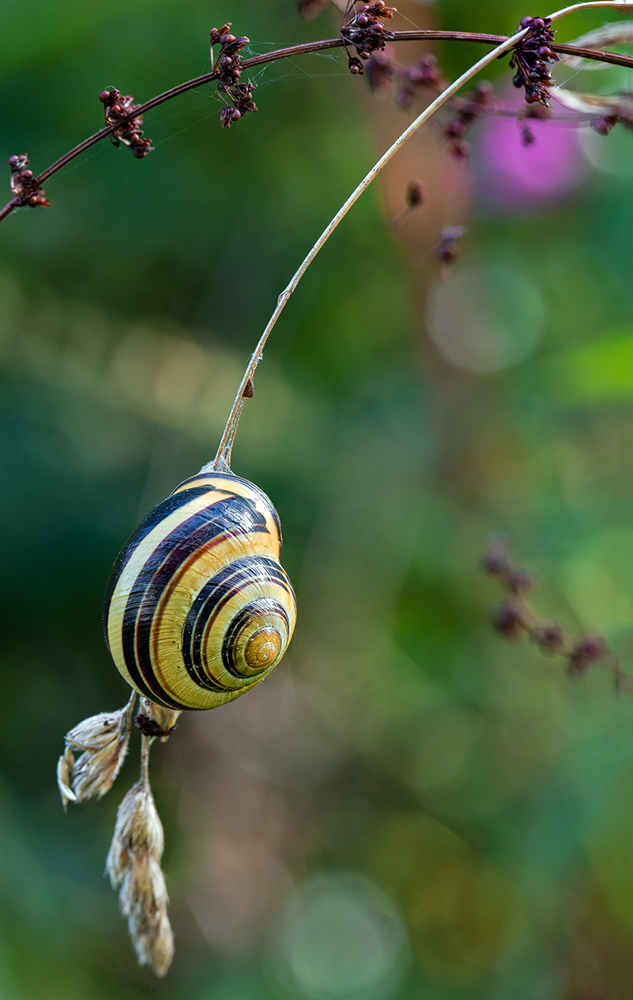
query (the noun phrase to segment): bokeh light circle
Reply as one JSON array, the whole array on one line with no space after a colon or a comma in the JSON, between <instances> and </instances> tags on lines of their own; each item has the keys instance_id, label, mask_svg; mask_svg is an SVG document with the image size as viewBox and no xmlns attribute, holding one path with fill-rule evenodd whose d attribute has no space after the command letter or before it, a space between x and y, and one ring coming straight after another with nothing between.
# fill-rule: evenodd
<instances>
[{"instance_id":1,"label":"bokeh light circle","mask_svg":"<svg viewBox=\"0 0 633 1000\"><path fill-rule=\"evenodd\" d=\"M537 286L516 267L509 264L492 262L456 270L451 280L437 285L430 295L427 311L427 324L430 335L445 358L458 367L480 373L494 372L511 366L529 355L540 338L544 323L544 308L542 298Z\"/></svg>"},{"instance_id":2,"label":"bokeh light circle","mask_svg":"<svg viewBox=\"0 0 633 1000\"><path fill-rule=\"evenodd\" d=\"M633 137L628 129L623 126L616 126L608 136L601 136L591 128L583 129L581 133L581 143L584 154L592 166L605 173L625 178L633 178Z\"/></svg>"},{"instance_id":3,"label":"bokeh light circle","mask_svg":"<svg viewBox=\"0 0 633 1000\"><path fill-rule=\"evenodd\" d=\"M403 925L389 898L368 880L351 874L338 873L317 876L304 885L285 909L275 933L274 948L277 970L294 995L316 1000L387 1000L394 994L408 965L408 946Z\"/></svg>"}]
</instances>

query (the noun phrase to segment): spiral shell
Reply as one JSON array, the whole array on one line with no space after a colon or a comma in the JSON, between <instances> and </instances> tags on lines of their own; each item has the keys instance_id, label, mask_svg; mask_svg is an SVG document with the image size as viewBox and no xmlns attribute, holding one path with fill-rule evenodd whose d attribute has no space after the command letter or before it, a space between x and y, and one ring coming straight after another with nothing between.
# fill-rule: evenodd
<instances>
[{"instance_id":1,"label":"spiral shell","mask_svg":"<svg viewBox=\"0 0 633 1000\"><path fill-rule=\"evenodd\" d=\"M282 658L292 635L297 614L293 588L278 559L282 540L279 518L270 500L258 487L230 473L201 473L183 482L148 514L123 548L113 568L104 601L103 618L106 641L118 670L137 691L166 708L206 710L230 702L262 680Z\"/></svg>"}]
</instances>

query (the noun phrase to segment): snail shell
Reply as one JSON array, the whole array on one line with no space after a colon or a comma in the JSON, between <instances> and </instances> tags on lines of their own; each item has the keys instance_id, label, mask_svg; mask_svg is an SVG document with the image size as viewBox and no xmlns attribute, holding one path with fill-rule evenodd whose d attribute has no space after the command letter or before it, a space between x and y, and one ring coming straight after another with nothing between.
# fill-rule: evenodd
<instances>
[{"instance_id":1,"label":"snail shell","mask_svg":"<svg viewBox=\"0 0 633 1000\"><path fill-rule=\"evenodd\" d=\"M117 668L133 688L156 703L172 709L208 709L230 702L262 680L282 658L291 638L296 618L296 602L291 584L278 559L282 540L279 518L270 500L256 485L228 473L201 473L183 482L148 514L120 552L108 583L103 608L104 635Z\"/></svg>"}]
</instances>

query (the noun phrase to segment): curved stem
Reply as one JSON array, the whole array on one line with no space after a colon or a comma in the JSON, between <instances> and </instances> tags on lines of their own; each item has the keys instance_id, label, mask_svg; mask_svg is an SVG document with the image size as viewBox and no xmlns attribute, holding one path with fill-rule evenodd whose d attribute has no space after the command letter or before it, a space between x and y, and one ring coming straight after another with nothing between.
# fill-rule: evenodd
<instances>
[{"instance_id":1,"label":"curved stem","mask_svg":"<svg viewBox=\"0 0 633 1000\"><path fill-rule=\"evenodd\" d=\"M565 16L578 10L591 8L614 9L627 9L633 12L633 0L585 0L585 2L576 3L561 9L548 16L552 21L557 20Z\"/></svg>"},{"instance_id":2,"label":"curved stem","mask_svg":"<svg viewBox=\"0 0 633 1000\"><path fill-rule=\"evenodd\" d=\"M216 80L215 70L175 86L138 106L127 118L122 118L115 124L106 126L71 149L47 168L33 182L40 186L75 158L109 135L126 120L143 114L181 94ZM483 44L500 45L506 40L506 36L469 32L430 30L394 31L394 41L426 40L431 41L442 40L472 42ZM246 69L284 59L344 47L344 40L340 37L292 46L252 57L243 61L242 66ZM551 46L555 51L623 66L633 69L633 57L556 43ZM565 14L584 7L595 7L633 10L633 2L616 2L612 0L599 0L599 2L579 3L556 13L553 18L561 17ZM20 200L14 196L0 211L0 221L4 220L11 212L20 206Z\"/></svg>"},{"instance_id":3,"label":"curved stem","mask_svg":"<svg viewBox=\"0 0 633 1000\"><path fill-rule=\"evenodd\" d=\"M265 344L281 313L305 272L340 223L361 195L398 151L439 108L484 68L515 45L527 33L525 29L507 39L473 65L455 81L446 88L401 134L365 176L333 218L311 249L278 299L276 307L254 351L241 381L214 460L200 471L225 471L230 468L232 448L244 400L244 390L251 379L262 356Z\"/></svg>"},{"instance_id":4,"label":"curved stem","mask_svg":"<svg viewBox=\"0 0 633 1000\"><path fill-rule=\"evenodd\" d=\"M265 345L279 317L306 270L351 208L384 167L416 131L448 100L453 96L480 71L517 44L529 29L524 29L501 41L499 45L476 63L443 91L408 127L389 148L365 176L328 225L303 261L278 299L275 309L251 357L239 386L214 459L205 465L201 471L230 471L232 450L244 402L244 391L251 380L262 356ZM625 8L633 9L633 0L629 3L610 0L591 0L591 2L577 3L551 15L552 19L557 19L584 7Z\"/></svg>"}]
</instances>

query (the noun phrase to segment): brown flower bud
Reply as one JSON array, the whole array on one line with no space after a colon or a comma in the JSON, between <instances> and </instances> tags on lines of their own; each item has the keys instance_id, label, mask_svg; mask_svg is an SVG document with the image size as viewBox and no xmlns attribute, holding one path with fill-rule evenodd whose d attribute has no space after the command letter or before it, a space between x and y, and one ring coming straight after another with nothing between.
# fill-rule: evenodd
<instances>
[{"instance_id":1,"label":"brown flower bud","mask_svg":"<svg viewBox=\"0 0 633 1000\"><path fill-rule=\"evenodd\" d=\"M424 203L424 188L421 181L417 180L411 180L408 185L406 196L406 202L409 208L415 208Z\"/></svg>"}]
</instances>

